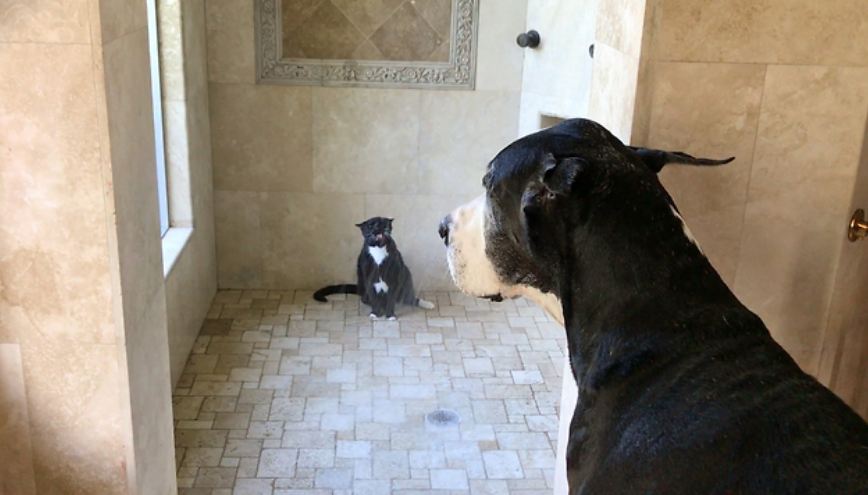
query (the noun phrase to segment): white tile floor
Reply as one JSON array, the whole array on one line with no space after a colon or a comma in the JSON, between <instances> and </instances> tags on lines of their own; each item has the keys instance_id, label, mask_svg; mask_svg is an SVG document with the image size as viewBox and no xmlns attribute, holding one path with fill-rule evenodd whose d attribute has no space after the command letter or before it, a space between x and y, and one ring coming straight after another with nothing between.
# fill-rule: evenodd
<instances>
[{"instance_id":1,"label":"white tile floor","mask_svg":"<svg viewBox=\"0 0 868 495\"><path fill-rule=\"evenodd\" d=\"M307 291L261 291L219 291L174 396L178 477L181 494L266 494L511 493L516 494L551 493L564 345L563 330L525 300L492 303L449 292L424 294L438 304L432 311L404 307L398 321L370 321L354 296L326 304L314 302ZM425 416L439 408L458 415L458 424L428 421Z\"/></svg>"}]
</instances>

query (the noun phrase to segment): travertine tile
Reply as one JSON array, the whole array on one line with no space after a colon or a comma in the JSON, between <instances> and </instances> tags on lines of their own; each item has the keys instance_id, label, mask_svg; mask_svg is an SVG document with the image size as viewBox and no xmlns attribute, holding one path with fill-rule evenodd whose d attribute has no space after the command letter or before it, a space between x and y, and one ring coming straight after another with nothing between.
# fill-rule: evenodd
<instances>
[{"instance_id":1,"label":"travertine tile","mask_svg":"<svg viewBox=\"0 0 868 495\"><path fill-rule=\"evenodd\" d=\"M740 244L745 205L766 70L764 66L749 64L719 64L657 63L654 68L653 95L647 146L657 148L689 152L693 155L724 158L735 155L736 161L725 166L709 169L690 167L668 166L661 175L662 180L672 195L686 223L713 264L729 284L734 282ZM719 89L711 99L706 90L712 85Z\"/></svg>"},{"instance_id":2,"label":"travertine tile","mask_svg":"<svg viewBox=\"0 0 868 495\"><path fill-rule=\"evenodd\" d=\"M663 0L658 7L659 18L655 36L655 56L662 60L684 61L765 63L782 64L866 66L868 61L868 14L862 0L837 0L833 7L826 3L804 2L793 2L786 0L732 0L709 3L702 0Z\"/></svg>"},{"instance_id":3,"label":"travertine tile","mask_svg":"<svg viewBox=\"0 0 868 495\"><path fill-rule=\"evenodd\" d=\"M313 88L313 100L314 192L371 193L378 192L411 193L419 190L416 183L417 163L416 143L418 138L421 92L412 90L358 89L347 91L342 88ZM397 118L380 120L377 126L363 125L372 115L393 115Z\"/></svg>"},{"instance_id":4,"label":"travertine tile","mask_svg":"<svg viewBox=\"0 0 868 495\"><path fill-rule=\"evenodd\" d=\"M4 26L0 33L0 42L38 42L61 43L90 43L88 0L8 0L0 4L0 26Z\"/></svg>"},{"instance_id":5,"label":"travertine tile","mask_svg":"<svg viewBox=\"0 0 868 495\"><path fill-rule=\"evenodd\" d=\"M260 203L258 194L251 192L215 191L214 204L216 231L218 279L220 286L241 288L262 286L262 233L260 221Z\"/></svg>"},{"instance_id":6,"label":"travertine tile","mask_svg":"<svg viewBox=\"0 0 868 495\"><path fill-rule=\"evenodd\" d=\"M41 333L55 339L73 340L79 343L115 343L115 332L111 314L108 251L101 169L98 120L94 108L96 103L90 45L4 44L0 54L0 100L3 106L0 116L0 183L0 207L6 214L0 238L0 249L4 254L0 275L8 283L0 300L0 310L4 315L4 326L21 329L23 335ZM8 15L29 10L23 3L16 2L0 7ZM0 26L14 19L0 17ZM78 192L68 199L70 187ZM68 198L60 202L45 198Z\"/></svg>"},{"instance_id":7,"label":"travertine tile","mask_svg":"<svg viewBox=\"0 0 868 495\"><path fill-rule=\"evenodd\" d=\"M518 33L524 32L527 28L526 19L528 0L484 0L480 2L476 86L476 90L520 91L522 87L522 66L526 51L516 45L515 40ZM507 121L513 123L514 117ZM517 112L519 108L513 108Z\"/></svg>"},{"instance_id":8,"label":"travertine tile","mask_svg":"<svg viewBox=\"0 0 868 495\"><path fill-rule=\"evenodd\" d=\"M868 105L868 69L788 66L772 66L768 70L746 210L744 232L735 289L746 305L763 317L772 334L808 373L813 371L820 333L826 321L837 256L845 239L841 229L850 214L850 197L860 157ZM798 214L808 208L811 214Z\"/></svg>"},{"instance_id":9,"label":"travertine tile","mask_svg":"<svg viewBox=\"0 0 868 495\"><path fill-rule=\"evenodd\" d=\"M470 309L483 323L456 322L457 316L427 317L416 309L395 322L368 322L355 297L336 298L326 310L305 310L320 305L310 301L310 291L283 294L252 290L220 292L216 303L245 312L259 306L260 313L242 313L208 337L200 351L187 367L191 389L175 400L184 419L178 421L177 448L186 456L178 471L180 486L233 487L239 493L278 493L285 490L331 490L358 493L389 493L393 491L499 489L501 484L473 485L471 481L495 478L510 480L507 488L535 490L547 487L543 474L553 470L555 458L548 435L557 435L556 394L531 389L547 384L557 390L561 382L551 360L563 360L559 339L563 332L546 329L546 340L532 316L519 316L514 301L494 306L455 294L424 294L444 305ZM262 312L283 304L298 305L300 316L280 332L264 323ZM439 427L424 421L424 416L441 406L459 413L460 425ZM464 369L485 371L486 378L464 378ZM369 341L382 341L382 347L360 348L362 336ZM443 350L460 343L461 352L453 355ZM511 319L491 316L499 311L516 315ZM262 351L276 351L275 357L255 356ZM545 351L522 351L532 343ZM236 469L234 485L228 483L231 469ZM288 388L273 388L283 377ZM317 319L331 310L336 318ZM196 356L219 358L200 362ZM478 380L475 386L464 380ZM521 305L527 315L534 313Z\"/></svg>"},{"instance_id":10,"label":"travertine tile","mask_svg":"<svg viewBox=\"0 0 868 495\"><path fill-rule=\"evenodd\" d=\"M309 191L312 185L311 89L303 87L288 87L211 83L209 94L213 151L214 189L226 191Z\"/></svg>"},{"instance_id":11,"label":"travertine tile","mask_svg":"<svg viewBox=\"0 0 868 495\"><path fill-rule=\"evenodd\" d=\"M284 30L283 35L283 52L292 57L319 59L349 59L357 47L364 41L365 37L341 11L330 1L325 1L320 3L314 12L308 17L306 21L296 26L292 31Z\"/></svg>"},{"instance_id":12,"label":"travertine tile","mask_svg":"<svg viewBox=\"0 0 868 495\"><path fill-rule=\"evenodd\" d=\"M587 117L598 122L624 142L630 142L633 124L639 69L639 58L628 55L604 43L595 43L594 67L590 89L590 100Z\"/></svg>"},{"instance_id":13,"label":"travertine tile","mask_svg":"<svg viewBox=\"0 0 868 495\"><path fill-rule=\"evenodd\" d=\"M262 196L260 219L263 230L263 259L264 263L263 282L265 286L278 288L290 285L313 289L329 284L352 281L355 273L355 261L362 243L361 235L355 224L363 220L362 215L364 205L362 196L347 195L303 193L269 193ZM339 228L322 230L321 225L333 225ZM302 355L315 355L306 352L306 344L302 343L303 350ZM328 355L331 351L326 347L321 350Z\"/></svg>"},{"instance_id":14,"label":"travertine tile","mask_svg":"<svg viewBox=\"0 0 868 495\"><path fill-rule=\"evenodd\" d=\"M520 479L524 477L520 461L516 452L509 450L493 450L482 453L487 476L492 479Z\"/></svg>"},{"instance_id":15,"label":"travertine tile","mask_svg":"<svg viewBox=\"0 0 868 495\"><path fill-rule=\"evenodd\" d=\"M419 14L415 7L409 3L404 3L371 35L370 40L388 60L405 61L446 61L440 54L434 55L437 48L448 41L429 25L425 18Z\"/></svg>"},{"instance_id":16,"label":"travertine tile","mask_svg":"<svg viewBox=\"0 0 868 495\"><path fill-rule=\"evenodd\" d=\"M207 32L208 80L214 82L245 83L255 83L255 59L253 17L253 2L232 0L208 0L205 4L207 23Z\"/></svg>"},{"instance_id":17,"label":"travertine tile","mask_svg":"<svg viewBox=\"0 0 868 495\"><path fill-rule=\"evenodd\" d=\"M464 195L469 198L482 193L481 179L490 160L508 143L517 137L517 120L512 118L519 103L519 94L515 92L476 91L472 92L457 91L439 92L429 91L422 94L419 137L419 176L420 192L447 195ZM495 131L485 122L500 122Z\"/></svg>"},{"instance_id":18,"label":"travertine tile","mask_svg":"<svg viewBox=\"0 0 868 495\"><path fill-rule=\"evenodd\" d=\"M0 454L0 479L5 480L1 487L11 493L18 493L22 495L35 495L36 491L31 446L31 435L29 429L29 418L23 368L18 344L0 344L0 389L3 393L0 397L0 407L4 420L0 425L0 444L7 446Z\"/></svg>"},{"instance_id":19,"label":"travertine tile","mask_svg":"<svg viewBox=\"0 0 868 495\"><path fill-rule=\"evenodd\" d=\"M361 32L367 38L376 31L395 11L402 4L402 0L370 0L362 2L351 0L332 0L332 3L338 7Z\"/></svg>"},{"instance_id":20,"label":"travertine tile","mask_svg":"<svg viewBox=\"0 0 868 495\"><path fill-rule=\"evenodd\" d=\"M118 0L110 2L99 2L100 20L101 39L103 46L113 41L134 31L144 29L147 24L147 16L146 3L135 0Z\"/></svg>"}]
</instances>

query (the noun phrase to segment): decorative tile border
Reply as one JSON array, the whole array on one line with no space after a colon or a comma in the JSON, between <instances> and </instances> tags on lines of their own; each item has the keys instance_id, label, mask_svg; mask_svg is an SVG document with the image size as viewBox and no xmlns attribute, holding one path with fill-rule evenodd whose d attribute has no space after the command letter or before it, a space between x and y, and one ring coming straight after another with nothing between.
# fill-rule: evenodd
<instances>
[{"instance_id":1,"label":"decorative tile border","mask_svg":"<svg viewBox=\"0 0 868 495\"><path fill-rule=\"evenodd\" d=\"M453 0L452 28L449 59L448 63L302 59L282 58L281 0L255 0L256 68L257 84L284 84L299 85L451 89L474 89L476 66L478 15L478 0Z\"/></svg>"}]
</instances>

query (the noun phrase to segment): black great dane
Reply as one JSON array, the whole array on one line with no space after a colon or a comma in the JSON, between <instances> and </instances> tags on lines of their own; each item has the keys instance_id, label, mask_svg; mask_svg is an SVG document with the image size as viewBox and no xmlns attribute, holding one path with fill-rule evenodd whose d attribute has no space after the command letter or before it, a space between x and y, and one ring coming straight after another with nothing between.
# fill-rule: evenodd
<instances>
[{"instance_id":1,"label":"black great dane","mask_svg":"<svg viewBox=\"0 0 868 495\"><path fill-rule=\"evenodd\" d=\"M566 460L571 494L868 494L868 425L832 393L800 369L791 357L773 340L763 322L733 295L698 247L656 174L666 164L719 165L728 161L697 159L685 154L627 147L598 123L574 119L515 141L493 158L483 179L486 194L446 216L440 227L453 280L464 292L481 297L530 297L565 325L571 369L580 391L570 428Z\"/></svg>"}]
</instances>

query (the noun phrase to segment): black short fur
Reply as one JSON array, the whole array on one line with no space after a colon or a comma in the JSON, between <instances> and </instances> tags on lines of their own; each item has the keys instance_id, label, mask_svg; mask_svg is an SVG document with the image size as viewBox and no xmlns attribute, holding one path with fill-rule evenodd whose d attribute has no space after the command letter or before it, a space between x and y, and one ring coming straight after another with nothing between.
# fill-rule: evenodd
<instances>
[{"instance_id":1,"label":"black short fur","mask_svg":"<svg viewBox=\"0 0 868 495\"><path fill-rule=\"evenodd\" d=\"M571 425L566 460L571 494L868 494L868 425L830 391L804 372L770 335L762 320L740 303L695 244L685 235L681 221L673 212L674 204L655 174L668 162L714 165L720 163L654 150L628 148L599 124L578 118L515 141L494 158L484 179L492 214L486 230L486 252L503 280L557 294L562 304L572 372L580 390Z\"/></svg>"},{"instance_id":2,"label":"black short fur","mask_svg":"<svg viewBox=\"0 0 868 495\"><path fill-rule=\"evenodd\" d=\"M398 303L426 307L428 303L417 298L413 285L412 276L409 269L405 264L396 244L391 235L393 219L382 217L374 217L356 225L360 228L363 238L363 245L357 261L357 284L348 284L327 286L316 291L313 296L317 301L326 302L328 295L342 293L359 295L364 304L371 306L371 316L376 317L395 318L395 307ZM372 249L380 253L384 252L383 258L379 260L374 257Z\"/></svg>"}]
</instances>

